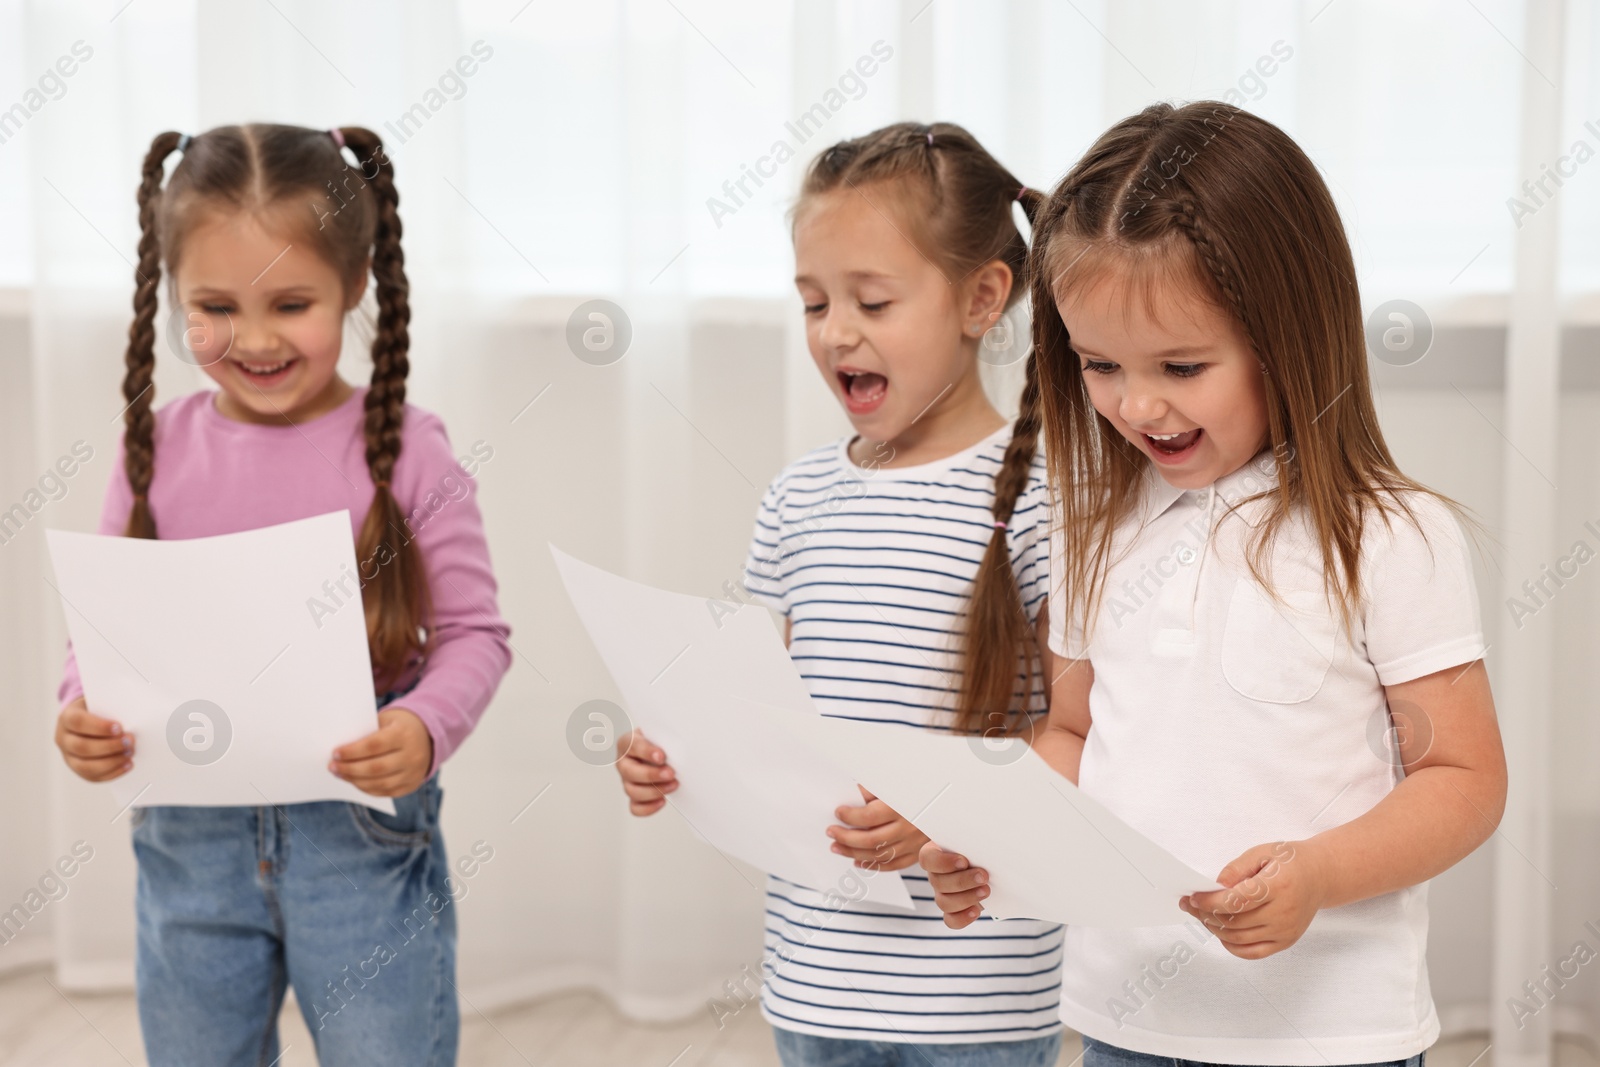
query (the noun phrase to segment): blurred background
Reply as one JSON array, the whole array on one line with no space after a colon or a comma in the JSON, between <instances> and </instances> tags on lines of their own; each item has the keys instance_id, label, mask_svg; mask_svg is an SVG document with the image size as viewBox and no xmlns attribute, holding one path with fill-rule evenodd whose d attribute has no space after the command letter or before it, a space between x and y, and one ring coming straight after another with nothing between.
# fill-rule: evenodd
<instances>
[{"instance_id":1,"label":"blurred background","mask_svg":"<svg viewBox=\"0 0 1600 1067\"><path fill-rule=\"evenodd\" d=\"M1600 479L1593 460L1600 380L1600 17L1582 0L1252 0L1197 2L899 0L748 4L721 0L358 2L324 0L0 0L0 810L0 914L20 903L76 841L94 850L61 897L0 932L0 1063L144 1063L132 1007L133 864L119 805L65 770L51 741L66 630L49 578L44 529L94 530L121 420L120 372L131 308L138 166L154 134L248 121L367 126L383 135L396 169L413 311L411 401L443 415L459 454L481 440L494 449L477 478L516 662L474 736L444 770L446 836L454 855L483 840L494 850L460 903L464 1063L776 1063L754 1005L717 1024L709 1005L761 959L761 877L726 864L670 810L645 822L629 818L612 769L570 741L580 705L617 696L557 582L547 542L638 580L710 597L740 575L760 491L787 461L848 428L806 355L785 217L807 160L832 142L901 119L961 122L1028 184L1048 188L1107 125L1157 100L1227 99L1284 127L1317 163L1337 198L1355 253L1370 337L1398 324L1410 339L1371 358L1384 431L1406 472L1472 507L1494 536L1476 562L1489 662L1512 768L1513 800L1497 835L1433 885L1429 955L1434 997L1460 1063L1592 1062L1600 1035L1600 966L1563 967L1580 941L1600 953L1599 580L1584 563L1600 548ZM632 336L602 359L571 341L592 300L610 301ZM210 382L158 345L157 406ZM1014 411L1021 349L985 369L1000 408ZM346 335L346 377L365 381L370 326L353 316ZM47 479L57 459L85 446L93 452L70 479ZM308 1037L291 1034L283 1063L312 1063Z\"/></svg>"}]
</instances>

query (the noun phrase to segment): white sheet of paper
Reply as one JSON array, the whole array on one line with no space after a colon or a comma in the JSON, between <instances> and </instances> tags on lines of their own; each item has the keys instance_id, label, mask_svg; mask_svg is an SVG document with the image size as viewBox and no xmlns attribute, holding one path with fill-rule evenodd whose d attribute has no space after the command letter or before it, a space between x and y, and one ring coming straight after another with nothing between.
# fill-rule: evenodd
<instances>
[{"instance_id":1,"label":"white sheet of paper","mask_svg":"<svg viewBox=\"0 0 1600 1067\"><path fill-rule=\"evenodd\" d=\"M259 805L342 799L394 814L393 800L366 794L326 770L332 751L377 729L376 707L349 513L341 511L250 531L188 540L149 540L47 530L50 553L89 708L120 721L136 738L134 768L111 784L121 805ZM313 613L313 597L332 611ZM323 584L332 583L338 605Z\"/></svg>"},{"instance_id":2,"label":"white sheet of paper","mask_svg":"<svg viewBox=\"0 0 1600 1067\"><path fill-rule=\"evenodd\" d=\"M1001 918L1033 918L1088 926L1122 928L1178 924L1191 918L1177 906L1182 895L1221 887L1127 824L1050 767L1020 739L989 743L982 759L983 739L825 717L799 718L778 707L751 706L750 717L764 716L814 751L827 754L942 847L958 852L988 871L992 893L983 903L986 914Z\"/></svg>"},{"instance_id":3,"label":"white sheet of paper","mask_svg":"<svg viewBox=\"0 0 1600 1067\"><path fill-rule=\"evenodd\" d=\"M915 907L898 872L864 872L845 857L831 852L824 828L835 823L834 809L842 804L860 805L863 798L849 775L825 757L797 748L778 724L744 714L754 696L793 715L820 718L766 610L665 591L624 579L551 547L556 565L578 614L622 694L632 723L663 749L682 784L667 798L700 837L725 854L799 884L858 900L907 909Z\"/></svg>"}]
</instances>

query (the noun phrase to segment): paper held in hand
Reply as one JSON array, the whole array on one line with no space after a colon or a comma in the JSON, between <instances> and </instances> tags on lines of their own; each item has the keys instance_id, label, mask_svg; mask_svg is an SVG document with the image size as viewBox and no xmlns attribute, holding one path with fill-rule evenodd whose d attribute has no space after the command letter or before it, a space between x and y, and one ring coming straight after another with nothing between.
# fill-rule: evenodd
<instances>
[{"instance_id":1,"label":"paper held in hand","mask_svg":"<svg viewBox=\"0 0 1600 1067\"><path fill-rule=\"evenodd\" d=\"M999 918L1035 918L1085 926L1125 928L1179 924L1191 918L1177 906L1181 895L1222 888L1113 814L1044 762L1020 737L1001 739L945 735L920 729L831 718L799 719L774 706L753 706L750 715L767 717L815 752L825 752L941 847L960 853L987 871L992 894L982 902L985 914Z\"/></svg>"},{"instance_id":2,"label":"paper held in hand","mask_svg":"<svg viewBox=\"0 0 1600 1067\"><path fill-rule=\"evenodd\" d=\"M260 805L343 799L394 814L393 800L364 793L327 770L334 749L377 729L376 705L349 513L341 511L255 530L188 540L148 540L49 530L48 543L89 710L117 720L137 738L133 770L110 783L120 805ZM324 583L343 589L331 598Z\"/></svg>"},{"instance_id":3,"label":"paper held in hand","mask_svg":"<svg viewBox=\"0 0 1600 1067\"><path fill-rule=\"evenodd\" d=\"M619 577L550 546L557 568L585 627L620 690L631 722L666 753L681 785L666 798L697 836L725 854L785 879L839 897L910 910L914 905L898 872L859 870L849 858L831 852L826 828L836 823L835 808L864 802L850 775L829 759L796 746L790 735L774 722L744 714L752 696L779 706L784 714L818 718L805 687L765 609L747 606L731 612L723 602L661 590Z\"/></svg>"}]
</instances>

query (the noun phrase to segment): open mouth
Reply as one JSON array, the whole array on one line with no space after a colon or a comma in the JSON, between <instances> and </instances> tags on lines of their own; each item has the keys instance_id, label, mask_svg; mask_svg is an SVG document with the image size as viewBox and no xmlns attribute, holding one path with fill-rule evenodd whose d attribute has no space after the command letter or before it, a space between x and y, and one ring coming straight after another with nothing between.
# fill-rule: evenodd
<instances>
[{"instance_id":1,"label":"open mouth","mask_svg":"<svg viewBox=\"0 0 1600 1067\"><path fill-rule=\"evenodd\" d=\"M1177 462L1184 459L1193 452L1203 434L1203 429L1198 428L1187 431L1169 434L1142 434L1148 443L1153 457L1163 462Z\"/></svg>"},{"instance_id":2,"label":"open mouth","mask_svg":"<svg viewBox=\"0 0 1600 1067\"><path fill-rule=\"evenodd\" d=\"M289 359L270 362L249 361L238 359L234 359L230 361L244 379L259 387L275 384L286 378L299 359Z\"/></svg>"},{"instance_id":3,"label":"open mouth","mask_svg":"<svg viewBox=\"0 0 1600 1067\"><path fill-rule=\"evenodd\" d=\"M864 414L872 412L881 406L887 395L888 382L887 377L879 373L840 367L836 372L848 410L854 414Z\"/></svg>"}]
</instances>

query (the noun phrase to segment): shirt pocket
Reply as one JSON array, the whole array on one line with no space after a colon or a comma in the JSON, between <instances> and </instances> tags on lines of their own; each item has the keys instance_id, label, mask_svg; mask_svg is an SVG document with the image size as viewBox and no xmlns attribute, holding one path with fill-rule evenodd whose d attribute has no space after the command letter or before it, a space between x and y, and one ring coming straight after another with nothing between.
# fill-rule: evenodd
<instances>
[{"instance_id":1,"label":"shirt pocket","mask_svg":"<svg viewBox=\"0 0 1600 1067\"><path fill-rule=\"evenodd\" d=\"M1268 592L1252 579L1242 578L1236 582L1227 613L1221 649L1222 674L1230 686L1242 696L1265 703L1292 704L1309 701L1321 688L1333 659L1339 621L1329 610L1322 590L1279 590L1280 602L1274 602Z\"/></svg>"}]
</instances>

